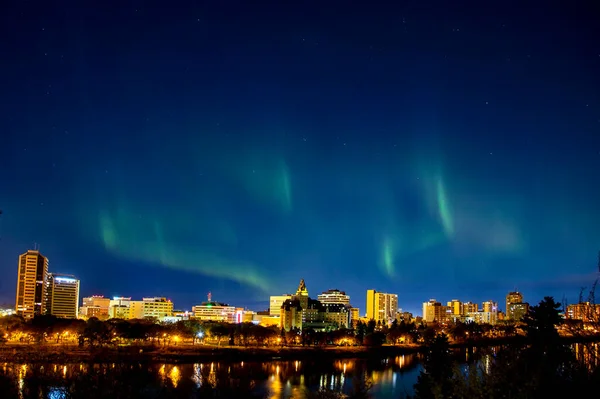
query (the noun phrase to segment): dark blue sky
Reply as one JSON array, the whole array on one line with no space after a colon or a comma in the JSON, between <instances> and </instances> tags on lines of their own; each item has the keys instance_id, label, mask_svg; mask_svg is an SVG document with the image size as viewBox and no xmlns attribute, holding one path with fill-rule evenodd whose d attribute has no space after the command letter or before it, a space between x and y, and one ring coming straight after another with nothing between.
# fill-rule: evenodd
<instances>
[{"instance_id":1,"label":"dark blue sky","mask_svg":"<svg viewBox=\"0 0 600 399\"><path fill-rule=\"evenodd\" d=\"M269 295L292 291L304 277L311 295L332 287L348 290L353 304L364 310L366 288L398 293L401 307L420 312L420 303L429 299L502 300L507 291L517 288L533 303L546 294L575 301L581 287L594 283L600 238L600 30L597 10L543 5L511 7L505 2L331 2L283 4L288 2L179 2L176 8L157 2L39 2L5 1L1 7L0 71L1 75L0 215L0 300L14 301L17 256L38 242L53 271L77 274L82 280L82 295L169 296L179 308L189 308L212 291L214 299L257 309L265 307Z\"/></svg>"}]
</instances>

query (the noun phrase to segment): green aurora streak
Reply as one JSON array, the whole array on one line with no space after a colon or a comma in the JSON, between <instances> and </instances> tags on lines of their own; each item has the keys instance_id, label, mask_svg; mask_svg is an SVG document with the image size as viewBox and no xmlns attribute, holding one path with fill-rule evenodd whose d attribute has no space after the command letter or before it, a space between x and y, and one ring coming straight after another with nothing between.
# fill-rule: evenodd
<instances>
[{"instance_id":1,"label":"green aurora streak","mask_svg":"<svg viewBox=\"0 0 600 399\"><path fill-rule=\"evenodd\" d=\"M106 249L115 255L128 259L157 264L171 268L199 273L209 276L234 280L260 289L264 292L269 292L271 286L268 279L258 273L258 268L251 264L227 259L201 249L196 246L183 246L179 243L175 244L164 239L163 230L158 220L153 220L150 227L141 219L121 210L116 218L105 212L101 212L99 216L100 235Z\"/></svg>"}]
</instances>

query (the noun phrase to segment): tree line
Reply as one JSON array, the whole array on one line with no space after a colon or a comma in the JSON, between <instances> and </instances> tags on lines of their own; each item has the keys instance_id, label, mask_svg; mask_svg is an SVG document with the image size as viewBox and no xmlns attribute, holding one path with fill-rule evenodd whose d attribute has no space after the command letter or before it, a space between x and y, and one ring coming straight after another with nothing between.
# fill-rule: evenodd
<instances>
[{"instance_id":1,"label":"tree line","mask_svg":"<svg viewBox=\"0 0 600 399\"><path fill-rule=\"evenodd\" d=\"M524 339L498 348L488 348L480 351L466 367L452 354L448 335L441 333L434 336L427 344L422 371L415 386L415 399L461 398L540 398L585 396L600 390L600 369L598 345L596 342L583 342L577 344L577 350L559 335L558 328L565 322L560 313L561 305L551 297L546 297L537 305L532 307L523 321Z\"/></svg>"},{"instance_id":2,"label":"tree line","mask_svg":"<svg viewBox=\"0 0 600 399\"><path fill-rule=\"evenodd\" d=\"M87 320L57 318L50 315L37 316L27 321L19 316L13 315L0 318L0 342L5 341L28 343L80 344L92 347L113 344L138 344L151 343L164 346L184 344L208 343L217 345L256 346L324 346L328 345L347 346L372 346L408 344L422 344L428 342L438 334L444 333L454 342L466 342L495 337L508 337L516 335L517 331L514 325L503 325L493 326L486 324L458 322L450 325L443 325L435 323L417 323L413 321L395 321L389 326L379 324L372 320L366 323L359 321L354 329L339 329L331 331L318 331L312 328L296 329L286 331L276 326L267 327L248 322L237 324L218 322L206 322L195 320L182 320L175 323L159 323L153 319L128 320L118 319L100 320L94 317Z\"/></svg>"}]
</instances>

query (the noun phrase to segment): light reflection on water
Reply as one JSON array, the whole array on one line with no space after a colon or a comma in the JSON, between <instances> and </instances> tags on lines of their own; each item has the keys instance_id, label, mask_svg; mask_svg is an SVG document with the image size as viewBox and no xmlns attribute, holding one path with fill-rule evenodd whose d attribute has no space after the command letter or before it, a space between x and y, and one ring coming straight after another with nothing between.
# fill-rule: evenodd
<instances>
[{"instance_id":1,"label":"light reflection on water","mask_svg":"<svg viewBox=\"0 0 600 399\"><path fill-rule=\"evenodd\" d=\"M359 380L370 379L373 383L372 392L375 398L397 398L403 393L412 393L412 387L415 382L420 369L416 355L404 355L382 360L357 360L351 359L313 362L309 361L236 362L219 362L188 364L61 364L41 364L33 365L4 363L0 369L2 374L13 379L17 387L19 398L24 398L24 392L31 394L30 389L42 389L45 393L36 396L57 399L65 398L69 387L86 376L94 376L91 381L114 381L122 380L125 385L130 378L143 380L144 384L155 384L154 388L167 385L171 389L188 390L191 394L194 389L212 388L219 390L226 384L240 386L239 381L250 381L248 387L267 398L306 398L309 392L325 388L346 393L351 391L353 386ZM46 384L46 388L40 388L40 381Z\"/></svg>"}]
</instances>

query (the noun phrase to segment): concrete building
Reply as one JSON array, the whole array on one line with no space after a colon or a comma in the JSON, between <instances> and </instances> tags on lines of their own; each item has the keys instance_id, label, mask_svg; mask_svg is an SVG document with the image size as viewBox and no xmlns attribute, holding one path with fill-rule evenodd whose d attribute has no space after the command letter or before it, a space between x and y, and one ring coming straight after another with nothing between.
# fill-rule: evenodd
<instances>
[{"instance_id":1,"label":"concrete building","mask_svg":"<svg viewBox=\"0 0 600 399\"><path fill-rule=\"evenodd\" d=\"M205 321L210 321L234 323L236 318L236 308L227 304L213 301L207 301L192 307L193 317L198 320Z\"/></svg>"},{"instance_id":2,"label":"concrete building","mask_svg":"<svg viewBox=\"0 0 600 399\"><path fill-rule=\"evenodd\" d=\"M270 296L269 307L269 312L270 316L274 316L278 317L280 316L281 308L284 302L287 300L292 298L292 294L284 294L286 295Z\"/></svg>"},{"instance_id":3,"label":"concrete building","mask_svg":"<svg viewBox=\"0 0 600 399\"><path fill-rule=\"evenodd\" d=\"M324 322L332 324L338 328L345 328L347 329L352 328L351 310L352 308L348 305L343 304L339 303L322 303L322 307L323 315L322 317Z\"/></svg>"},{"instance_id":4,"label":"concrete building","mask_svg":"<svg viewBox=\"0 0 600 399\"><path fill-rule=\"evenodd\" d=\"M446 315L447 307L442 305L442 304L434 299L430 299L430 301L423 303L423 320L426 322L436 322L440 323L446 321Z\"/></svg>"},{"instance_id":5,"label":"concrete building","mask_svg":"<svg viewBox=\"0 0 600 399\"><path fill-rule=\"evenodd\" d=\"M352 307L350 308L351 318L351 324L352 328L356 328L360 319L360 309L358 308Z\"/></svg>"},{"instance_id":6,"label":"concrete building","mask_svg":"<svg viewBox=\"0 0 600 399\"><path fill-rule=\"evenodd\" d=\"M482 313L482 322L494 325L498 322L498 306L497 302L490 300L483 302Z\"/></svg>"},{"instance_id":7,"label":"concrete building","mask_svg":"<svg viewBox=\"0 0 600 399\"><path fill-rule=\"evenodd\" d=\"M479 307L477 303L475 303L468 301L469 302L464 302L462 305L462 315L467 315L471 313L475 313L479 311Z\"/></svg>"},{"instance_id":8,"label":"concrete building","mask_svg":"<svg viewBox=\"0 0 600 399\"><path fill-rule=\"evenodd\" d=\"M398 296L395 294L381 293L374 290L367 290L366 307L366 316L369 320L373 319L374 320L388 325L391 324L396 317L398 306Z\"/></svg>"},{"instance_id":9,"label":"concrete building","mask_svg":"<svg viewBox=\"0 0 600 399\"><path fill-rule=\"evenodd\" d=\"M159 320L169 317L172 317L173 313L173 303L169 300L163 297L150 297L146 298L143 298L142 301L130 301L130 319L146 319L151 318Z\"/></svg>"},{"instance_id":10,"label":"concrete building","mask_svg":"<svg viewBox=\"0 0 600 399\"><path fill-rule=\"evenodd\" d=\"M515 292L509 292L506 297L506 319L509 320L517 320L511 311L511 305L514 304L518 304L523 303L523 295L519 292L513 291Z\"/></svg>"},{"instance_id":11,"label":"concrete building","mask_svg":"<svg viewBox=\"0 0 600 399\"><path fill-rule=\"evenodd\" d=\"M108 318L130 319L130 311L131 297L113 297L109 302Z\"/></svg>"},{"instance_id":12,"label":"concrete building","mask_svg":"<svg viewBox=\"0 0 600 399\"><path fill-rule=\"evenodd\" d=\"M302 329L303 323L303 309L301 306L299 301L294 299L287 299L283 304L281 308L280 321L280 327L288 331L295 328Z\"/></svg>"},{"instance_id":13,"label":"concrete building","mask_svg":"<svg viewBox=\"0 0 600 399\"><path fill-rule=\"evenodd\" d=\"M85 319L88 319L93 317L97 318L101 320L106 320L108 316L110 304L110 299L102 296L92 296L83 298L82 305L79 310L79 316Z\"/></svg>"},{"instance_id":14,"label":"concrete building","mask_svg":"<svg viewBox=\"0 0 600 399\"><path fill-rule=\"evenodd\" d=\"M456 299L452 299L451 301L447 302L447 308L451 311L447 313L449 313L453 316L460 316L464 315L462 302Z\"/></svg>"},{"instance_id":15,"label":"concrete building","mask_svg":"<svg viewBox=\"0 0 600 399\"><path fill-rule=\"evenodd\" d=\"M66 318L77 318L79 306L79 297L80 281L72 275L68 275L53 273L48 273L46 293L46 313L57 317Z\"/></svg>"},{"instance_id":16,"label":"concrete building","mask_svg":"<svg viewBox=\"0 0 600 399\"><path fill-rule=\"evenodd\" d=\"M18 265L18 271L15 308L16 314L28 319L32 318L37 315L41 315L46 313L45 305L46 291L46 283L48 271L48 258L44 257L38 250L28 250L27 252L19 256Z\"/></svg>"},{"instance_id":17,"label":"concrete building","mask_svg":"<svg viewBox=\"0 0 600 399\"><path fill-rule=\"evenodd\" d=\"M335 304L350 305L350 296L343 291L336 289L331 289L318 295L317 300L323 304Z\"/></svg>"},{"instance_id":18,"label":"concrete building","mask_svg":"<svg viewBox=\"0 0 600 399\"><path fill-rule=\"evenodd\" d=\"M569 319L576 320L580 320L587 323L592 322L596 322L600 321L600 305L587 302L582 303L567 305L566 315L564 316Z\"/></svg>"}]
</instances>

